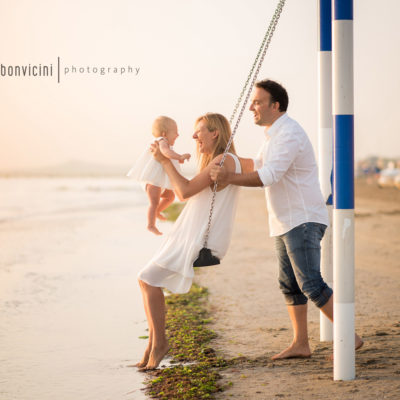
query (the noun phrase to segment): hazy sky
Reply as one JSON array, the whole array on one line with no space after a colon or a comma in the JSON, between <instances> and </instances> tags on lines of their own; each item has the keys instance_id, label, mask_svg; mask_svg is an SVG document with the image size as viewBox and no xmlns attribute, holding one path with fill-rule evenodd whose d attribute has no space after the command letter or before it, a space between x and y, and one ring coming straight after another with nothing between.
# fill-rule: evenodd
<instances>
[{"instance_id":1,"label":"hazy sky","mask_svg":"<svg viewBox=\"0 0 400 400\"><path fill-rule=\"evenodd\" d=\"M193 123L197 116L209 111L219 112L229 116L255 56L278 0L156 0L147 2L132 0L17 0L0 0L0 63L4 65L52 64L56 69L57 57L61 58L61 83L57 84L57 77L0 77L0 169L45 166L74 159L105 164L131 164L152 139L150 129L153 118L161 114L176 118L181 136L175 146L177 151L194 153ZM400 88L400 32L398 25L400 2L396 0L354 0L355 114L356 159L371 154L386 156L400 156L400 118L398 95ZM317 0L288 0L260 75L280 81L286 86L290 96L289 114L303 125L317 150L317 83ZM251 113L247 111L235 142L240 155L253 156L262 140L262 130L252 123ZM79 73L64 75L64 68L128 67L140 68L138 74L109 74Z\"/></svg>"}]
</instances>

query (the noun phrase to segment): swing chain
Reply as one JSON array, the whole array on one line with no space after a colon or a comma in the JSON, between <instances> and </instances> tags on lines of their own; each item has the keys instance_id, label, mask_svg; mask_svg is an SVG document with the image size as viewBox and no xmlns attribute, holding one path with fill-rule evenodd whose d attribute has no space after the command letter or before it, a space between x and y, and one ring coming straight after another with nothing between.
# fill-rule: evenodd
<instances>
[{"instance_id":1,"label":"swing chain","mask_svg":"<svg viewBox=\"0 0 400 400\"><path fill-rule=\"evenodd\" d=\"M243 97L255 68L257 65L260 56L268 39L267 48L268 48L270 42L281 13L286 0L280 0L276 8L267 30L265 34L262 42L260 46L257 54L244 85L238 99L236 103L232 114L229 121L231 125L232 123L241 103Z\"/></svg>"},{"instance_id":2,"label":"swing chain","mask_svg":"<svg viewBox=\"0 0 400 400\"><path fill-rule=\"evenodd\" d=\"M229 121L231 125L242 101L245 92L249 84L251 77L254 71L253 79L251 81L250 87L247 93L233 130L219 165L222 167L227 155L247 104L253 87L255 83L268 48L272 39L274 33L281 14L286 0L279 0L273 16L253 64L244 86L240 94L231 117ZM214 206L216 195L216 190L219 183L215 180L213 188L213 195L211 203L207 229L204 241L204 247L207 248Z\"/></svg>"}]
</instances>

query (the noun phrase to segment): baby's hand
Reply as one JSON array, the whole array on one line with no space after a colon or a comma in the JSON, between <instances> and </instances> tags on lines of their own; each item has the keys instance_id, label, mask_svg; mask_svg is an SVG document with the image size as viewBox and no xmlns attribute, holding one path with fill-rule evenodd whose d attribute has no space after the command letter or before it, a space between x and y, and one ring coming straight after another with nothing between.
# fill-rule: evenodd
<instances>
[{"instance_id":1,"label":"baby's hand","mask_svg":"<svg viewBox=\"0 0 400 400\"><path fill-rule=\"evenodd\" d=\"M191 155L187 153L186 153L182 155L181 156L179 160L180 163L182 163L186 160L188 160L188 162L191 157Z\"/></svg>"}]
</instances>

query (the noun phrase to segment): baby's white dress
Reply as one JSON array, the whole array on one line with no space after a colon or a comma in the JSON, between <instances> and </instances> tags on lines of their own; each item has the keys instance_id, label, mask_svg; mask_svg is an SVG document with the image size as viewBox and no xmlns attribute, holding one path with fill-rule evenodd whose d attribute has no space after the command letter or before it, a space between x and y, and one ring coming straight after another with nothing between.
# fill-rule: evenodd
<instances>
[{"instance_id":1,"label":"baby's white dress","mask_svg":"<svg viewBox=\"0 0 400 400\"><path fill-rule=\"evenodd\" d=\"M207 227L210 207L213 192L211 188L207 187L189 199L169 234L164 240L159 249L148 263L138 274L138 278L152 286L163 287L174 293L184 293L189 292L194 275L193 263L198 256L200 250L203 246L204 238ZM230 242L238 198L239 186L229 185L216 194L208 245L214 255L222 259L226 253ZM227 153L234 159L237 173L242 172L239 160L235 155Z\"/></svg>"},{"instance_id":2,"label":"baby's white dress","mask_svg":"<svg viewBox=\"0 0 400 400\"><path fill-rule=\"evenodd\" d=\"M172 189L172 186L169 180L168 176L159 162L155 160L150 150L150 145L149 148L139 157L134 165L127 174L127 176L145 184L152 184L152 185L167 189ZM179 161L170 159L177 170L180 171ZM162 137L155 139L159 141L162 140L167 140Z\"/></svg>"}]
</instances>

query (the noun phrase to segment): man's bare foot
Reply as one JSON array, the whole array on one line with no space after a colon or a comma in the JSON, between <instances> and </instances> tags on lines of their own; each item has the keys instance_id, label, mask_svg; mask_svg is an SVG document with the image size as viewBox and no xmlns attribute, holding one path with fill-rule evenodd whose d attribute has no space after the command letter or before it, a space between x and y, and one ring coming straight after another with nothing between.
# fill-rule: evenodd
<instances>
[{"instance_id":1,"label":"man's bare foot","mask_svg":"<svg viewBox=\"0 0 400 400\"><path fill-rule=\"evenodd\" d=\"M355 350L359 350L363 345L364 343L362 339L356 334L355 335Z\"/></svg>"},{"instance_id":2,"label":"man's bare foot","mask_svg":"<svg viewBox=\"0 0 400 400\"><path fill-rule=\"evenodd\" d=\"M293 358L310 358L311 356L311 352L310 348L308 344L300 344L292 343L288 348L284 350L280 353L272 357L271 356L272 360L277 360Z\"/></svg>"},{"instance_id":3,"label":"man's bare foot","mask_svg":"<svg viewBox=\"0 0 400 400\"><path fill-rule=\"evenodd\" d=\"M157 235L162 235L162 232L161 232L157 229L155 225L153 226L149 225L147 228L149 231Z\"/></svg>"},{"instance_id":4,"label":"man's bare foot","mask_svg":"<svg viewBox=\"0 0 400 400\"><path fill-rule=\"evenodd\" d=\"M156 216L156 218L161 219L159 220L166 221L167 219L167 218L159 212L158 212Z\"/></svg>"},{"instance_id":5,"label":"man's bare foot","mask_svg":"<svg viewBox=\"0 0 400 400\"><path fill-rule=\"evenodd\" d=\"M167 353L169 349L168 342L167 342L162 346L153 348L150 354L149 360L146 366L140 370L151 370L156 369L164 357Z\"/></svg>"},{"instance_id":6,"label":"man's bare foot","mask_svg":"<svg viewBox=\"0 0 400 400\"><path fill-rule=\"evenodd\" d=\"M355 349L356 351L362 348L364 344L364 342L356 333L355 336ZM334 357L332 353L331 355L326 357L327 360L333 361L334 359Z\"/></svg>"}]
</instances>

